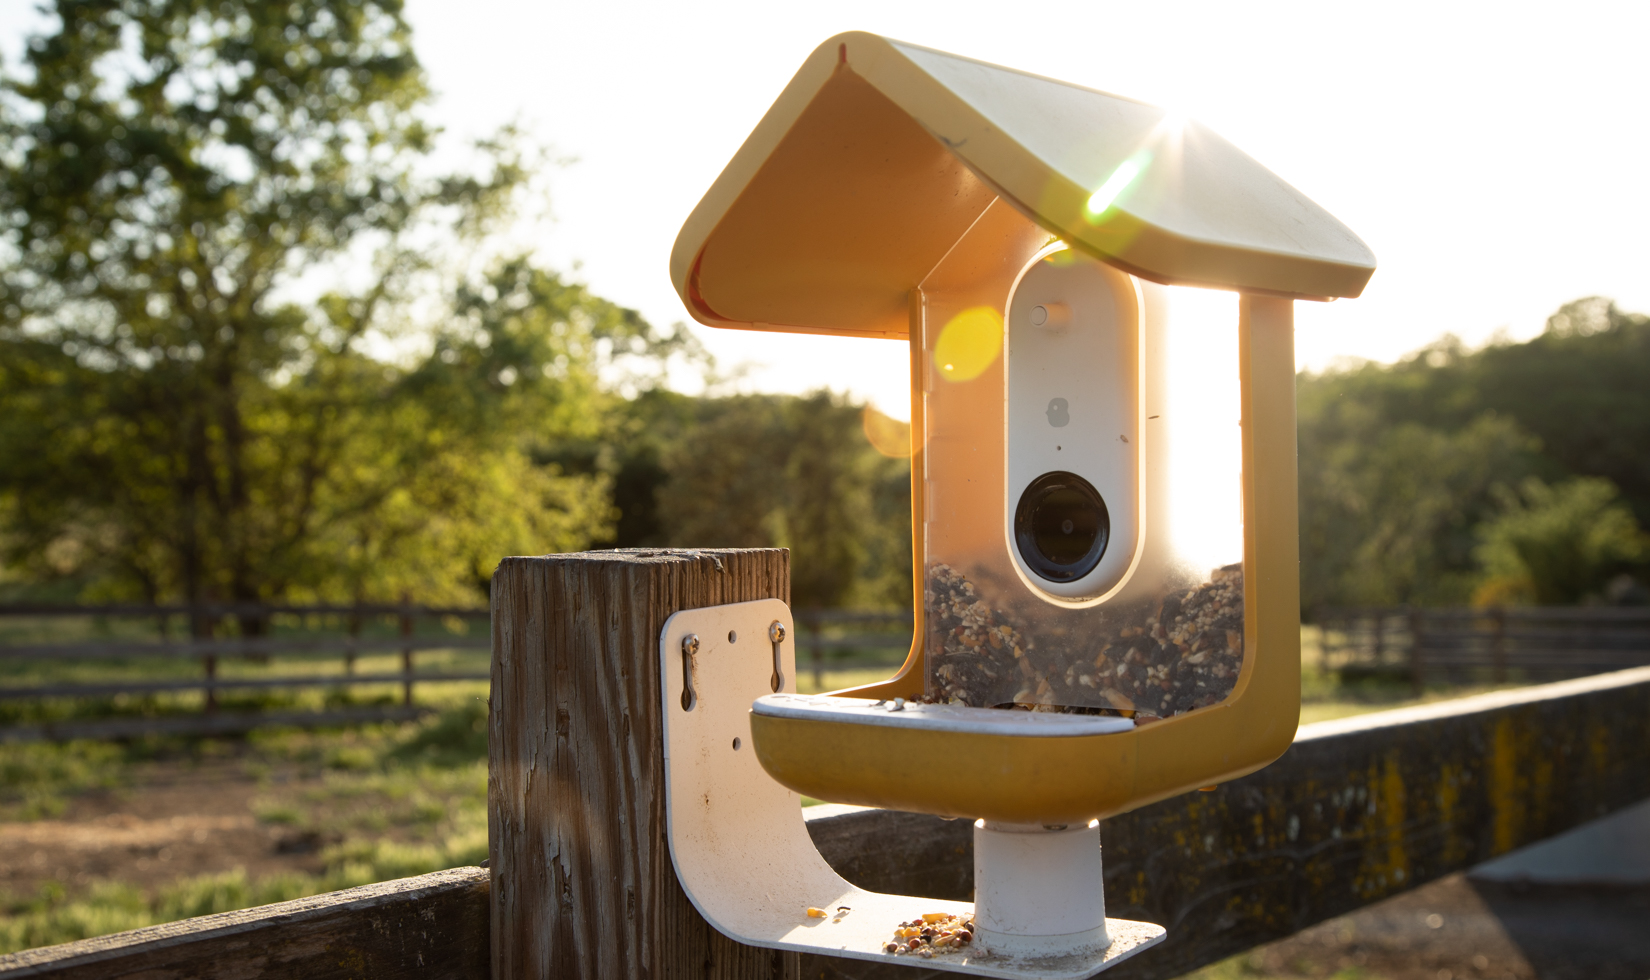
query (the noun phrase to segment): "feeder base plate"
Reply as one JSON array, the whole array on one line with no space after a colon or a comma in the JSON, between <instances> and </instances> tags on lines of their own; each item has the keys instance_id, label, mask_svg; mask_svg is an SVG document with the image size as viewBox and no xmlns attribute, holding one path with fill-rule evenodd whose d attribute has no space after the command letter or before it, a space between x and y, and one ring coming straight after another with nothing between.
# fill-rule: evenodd
<instances>
[{"instance_id":1,"label":"feeder base plate","mask_svg":"<svg viewBox=\"0 0 1650 980\"><path fill-rule=\"evenodd\" d=\"M927 956L883 952L899 924L929 913L972 914L973 904L870 892L849 884L826 864L807 832L798 795L775 782L761 767L751 743L749 717L753 700L772 692L776 672L783 691L795 691L795 628L787 604L773 599L680 611L666 622L660 642L665 739L666 807L671 858L684 891L704 918L722 934L747 945L810 952L989 977L1058 980L1088 977L1164 939L1165 929L1152 923L1107 918L1108 946L1040 955L994 951L983 945ZM776 654L770 631L775 622L784 629ZM827 911L825 918L809 917L809 907ZM683 640L691 634L699 640L685 649Z\"/></svg>"}]
</instances>

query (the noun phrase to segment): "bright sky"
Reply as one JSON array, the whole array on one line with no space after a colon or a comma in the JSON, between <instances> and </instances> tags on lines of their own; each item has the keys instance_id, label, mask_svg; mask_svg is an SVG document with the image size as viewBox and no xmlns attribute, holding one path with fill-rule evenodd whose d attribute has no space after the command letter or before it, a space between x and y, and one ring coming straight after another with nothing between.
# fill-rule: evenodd
<instances>
[{"instance_id":1,"label":"bright sky","mask_svg":"<svg viewBox=\"0 0 1650 980\"><path fill-rule=\"evenodd\" d=\"M1611 295L1627 310L1650 311L1650 85L1643 74L1650 3L1414 3L1013 3L834 0L824 3L409 1L418 51L441 98L434 114L454 135L471 136L516 118L578 160L551 181L557 221L542 238L543 257L660 324L688 318L667 278L668 251L684 218L809 52L833 33L858 28L1168 106L1212 127L1340 218L1371 245L1381 266L1362 299L1298 306L1298 362L1318 369L1344 356L1391 360L1449 331L1479 344L1501 329L1518 339L1536 334L1559 304L1586 295ZM724 366L754 365L738 386L748 390L801 391L823 385L865 396L903 417L906 379L904 344L696 328ZM0 1L0 45L10 62L31 16L31 0Z\"/></svg>"}]
</instances>

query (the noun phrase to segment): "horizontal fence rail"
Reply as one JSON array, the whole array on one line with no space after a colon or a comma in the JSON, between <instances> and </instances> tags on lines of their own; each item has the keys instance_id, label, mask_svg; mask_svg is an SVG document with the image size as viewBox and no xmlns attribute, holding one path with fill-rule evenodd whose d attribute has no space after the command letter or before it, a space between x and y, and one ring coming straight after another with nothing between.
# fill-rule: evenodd
<instances>
[{"instance_id":1,"label":"horizontal fence rail","mask_svg":"<svg viewBox=\"0 0 1650 980\"><path fill-rule=\"evenodd\" d=\"M68 617L101 616L142 617L182 615L255 617L268 615L273 612L306 615L398 615L410 608L406 604L366 603L348 605L322 604L276 605L261 603L143 604L67 604L12 602L0 604L0 618L24 616L33 617ZM419 615L480 619L490 618L490 611L485 607L452 607L414 606Z\"/></svg>"},{"instance_id":2,"label":"horizontal fence rail","mask_svg":"<svg viewBox=\"0 0 1650 980\"><path fill-rule=\"evenodd\" d=\"M869 658L861 656L849 661L837 660L834 667L859 667L896 666L903 662L911 646L914 617L911 610L876 611L803 609L795 612L794 616L799 632L797 640L799 653L806 651L816 690L825 688L824 674L828 667L828 655L832 652L872 654Z\"/></svg>"},{"instance_id":3,"label":"horizontal fence rail","mask_svg":"<svg viewBox=\"0 0 1650 980\"><path fill-rule=\"evenodd\" d=\"M1381 674L1406 677L1417 689L1432 681L1505 683L1510 680L1546 680L1582 676L1650 664L1650 609L1599 607L1529 607L1474 609L1406 608L1334 608L1318 610L1313 618L1322 629L1325 664L1344 675Z\"/></svg>"},{"instance_id":4,"label":"horizontal fence rail","mask_svg":"<svg viewBox=\"0 0 1650 980\"><path fill-rule=\"evenodd\" d=\"M1304 726L1290 750L1270 767L1207 792L1183 795L1104 822L1107 906L1112 915L1158 922L1170 930L1165 943L1108 971L1109 980L1165 980L1542 840L1650 797L1650 668ZM317 980L321 978L477 980L490 976L489 895L514 869L496 866L453 870L0 957L0 980L229 975L255 980ZM855 885L886 892L968 900L972 887L972 830L968 823L899 812L820 806L807 825L826 860ZM906 980L926 976L913 968L809 955L774 976ZM725 977L723 963L706 961L703 976Z\"/></svg>"},{"instance_id":5,"label":"horizontal fence rail","mask_svg":"<svg viewBox=\"0 0 1650 980\"><path fill-rule=\"evenodd\" d=\"M415 702L415 687L420 684L487 681L489 673L482 664L418 670L417 653L489 650L489 609L370 603L356 605L221 603L186 605L65 605L0 603L0 705L6 705L11 723L0 723L0 740L120 737L157 733L228 734L268 724L309 726L411 718L429 710ZM375 685L400 687L400 704L335 706L313 711L270 710L221 712L221 694L315 690L338 692ZM92 716L111 711L119 717L91 717L80 707L103 699L143 699L196 692L201 695L201 710L180 717L175 706L92 710ZM357 670L358 658L386 654L399 655L399 670ZM66 701L72 704L65 719L60 711L31 713L20 705ZM452 620L482 627L478 636L446 631ZM317 671L317 661L342 660L342 672ZM275 657L296 658L295 669L272 669ZM436 622L436 632L418 626Z\"/></svg>"}]
</instances>

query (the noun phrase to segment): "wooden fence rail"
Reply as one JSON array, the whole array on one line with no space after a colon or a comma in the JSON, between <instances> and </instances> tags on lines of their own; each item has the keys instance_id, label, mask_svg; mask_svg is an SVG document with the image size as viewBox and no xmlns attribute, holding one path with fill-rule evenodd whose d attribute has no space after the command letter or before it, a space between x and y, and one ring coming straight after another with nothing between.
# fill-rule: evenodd
<instances>
[{"instance_id":1,"label":"wooden fence rail","mask_svg":"<svg viewBox=\"0 0 1650 980\"><path fill-rule=\"evenodd\" d=\"M1469 609L1401 607L1397 608L1334 608L1318 610L1313 618L1322 629L1325 663L1344 674L1369 673L1404 676L1418 689L1433 680L1506 682L1511 679L1546 680L1580 676L1650 664L1650 608L1555 607Z\"/></svg>"},{"instance_id":2,"label":"wooden fence rail","mask_svg":"<svg viewBox=\"0 0 1650 980\"><path fill-rule=\"evenodd\" d=\"M856 660L853 666L899 665L909 651L914 618L911 610L874 611L807 609L796 612L794 619L799 631L798 651L807 653L816 690L823 690L828 651L880 652L883 656L874 661ZM838 627L858 630L841 636L833 631Z\"/></svg>"},{"instance_id":3,"label":"wooden fence rail","mask_svg":"<svg viewBox=\"0 0 1650 980\"><path fill-rule=\"evenodd\" d=\"M264 724L321 725L413 717L422 711L414 702L417 684L487 680L490 674L481 670L416 670L415 656L422 651L487 649L491 641L485 636L417 634L416 623L431 620L489 620L488 609L416 606L411 604L287 605L237 603L157 606L121 605L73 606L0 603L0 628L22 642L0 636L0 667L8 670L8 679L0 684L0 704L66 698L80 700L200 691L204 710L195 716L140 714L123 717L18 723L0 726L0 739L119 737L158 733L222 734L246 731ZM369 685L399 685L401 704L312 711L219 713L222 692L350 688ZM112 622L135 621L117 633L154 629L160 636L152 641L123 636L48 642L25 638L42 622L70 619L92 620L105 633ZM229 658L265 663L274 655L343 658L343 673L227 674L219 670ZM121 671L98 678L52 679L48 665L65 660L87 665L102 662ZM373 653L399 653L399 671L357 672L356 658ZM374 619L393 621L393 636L362 635ZM295 622L307 628L301 633L272 632L272 627ZM184 618L183 636L170 639L171 619ZM193 662L200 672L191 678L178 672ZM132 667L146 668L147 677L130 677Z\"/></svg>"},{"instance_id":4,"label":"wooden fence rail","mask_svg":"<svg viewBox=\"0 0 1650 980\"><path fill-rule=\"evenodd\" d=\"M490 732L490 868L466 869L0 957L0 978L231 976L272 980L591 977L924 977L918 968L745 948L715 933L696 913L676 881L665 841L657 638L664 619L678 609L788 594L784 553L765 551L604 553L506 561L495 579L494 675ZM1213 790L1172 799L1105 822L1106 890L1111 914L1163 923L1169 941L1112 970L1108 980L1152 980L1174 976L1561 832L1650 797L1650 667L1304 727L1290 750L1271 767ZM881 891L966 900L971 888L971 830L968 823L886 811L856 810L807 821L825 858L855 884Z\"/></svg>"},{"instance_id":5,"label":"wooden fence rail","mask_svg":"<svg viewBox=\"0 0 1650 980\"><path fill-rule=\"evenodd\" d=\"M1180 797L1105 822L1106 888L1110 913L1164 923L1170 930L1168 942L1106 973L1108 980L1169 978L1545 838L1650 796L1650 668L1302 727L1294 746L1273 766L1209 792ZM491 975L488 912L491 881L513 871L498 867L458 869L0 957L0 980L232 976L249 980L402 980L483 980ZM818 807L807 826L830 865L862 888L964 900L971 892L972 834L967 823L899 812ZM806 956L791 976L923 980L923 970ZM560 856L572 864L589 859L588 850ZM714 964L697 975L725 976Z\"/></svg>"}]
</instances>

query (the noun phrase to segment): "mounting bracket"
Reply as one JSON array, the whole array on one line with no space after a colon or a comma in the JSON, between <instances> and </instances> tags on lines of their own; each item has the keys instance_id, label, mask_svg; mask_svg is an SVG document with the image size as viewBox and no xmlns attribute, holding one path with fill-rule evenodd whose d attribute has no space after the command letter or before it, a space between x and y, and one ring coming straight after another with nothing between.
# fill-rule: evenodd
<instances>
[{"instance_id":1,"label":"mounting bracket","mask_svg":"<svg viewBox=\"0 0 1650 980\"><path fill-rule=\"evenodd\" d=\"M829 867L806 831L799 795L775 782L760 766L751 739L749 718L753 701L776 690L795 693L795 638L793 618L784 601L770 599L680 611L668 619L660 636L661 697L664 716L667 830L672 861L685 892L703 917L717 930L741 943L1014 980L1075 980L1091 975L1161 940L1166 932L1157 924L1105 918L1109 945L1047 955L1033 948L993 949L978 941L962 952L924 956L883 952L899 923L930 913L973 914L974 904L871 892L855 887ZM824 919L807 916L809 907L826 910Z\"/></svg>"}]
</instances>

